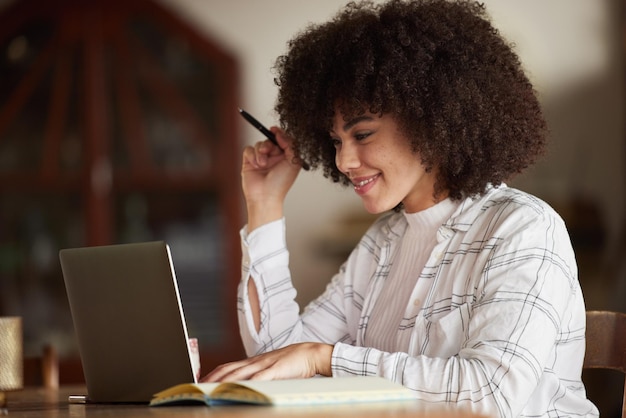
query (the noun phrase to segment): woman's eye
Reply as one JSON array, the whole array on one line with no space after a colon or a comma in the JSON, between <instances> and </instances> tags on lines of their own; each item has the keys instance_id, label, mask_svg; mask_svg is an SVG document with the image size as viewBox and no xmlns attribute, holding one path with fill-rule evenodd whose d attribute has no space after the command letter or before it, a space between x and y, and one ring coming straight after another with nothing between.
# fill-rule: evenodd
<instances>
[{"instance_id":1,"label":"woman's eye","mask_svg":"<svg viewBox=\"0 0 626 418\"><path fill-rule=\"evenodd\" d=\"M360 132L355 134L354 137L357 141L361 141L365 139L371 135L371 132L367 131L369 132Z\"/></svg>"},{"instance_id":2,"label":"woman's eye","mask_svg":"<svg viewBox=\"0 0 626 418\"><path fill-rule=\"evenodd\" d=\"M334 147L337 148L341 146L341 140L340 140L337 138L331 138L331 142Z\"/></svg>"}]
</instances>

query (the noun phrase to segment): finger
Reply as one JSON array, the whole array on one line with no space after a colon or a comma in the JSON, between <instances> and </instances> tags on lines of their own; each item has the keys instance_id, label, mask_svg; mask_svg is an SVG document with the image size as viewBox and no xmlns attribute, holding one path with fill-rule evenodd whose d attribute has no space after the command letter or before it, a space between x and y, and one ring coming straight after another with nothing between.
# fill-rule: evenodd
<instances>
[{"instance_id":1,"label":"finger","mask_svg":"<svg viewBox=\"0 0 626 418\"><path fill-rule=\"evenodd\" d=\"M279 161L284 158L284 154L283 149L278 146L271 141L267 140L255 144L255 149L257 161L258 164L263 167L267 166L271 161Z\"/></svg>"},{"instance_id":2,"label":"finger","mask_svg":"<svg viewBox=\"0 0 626 418\"><path fill-rule=\"evenodd\" d=\"M278 127L274 126L269 129L274 133L278 146L283 151L287 151L292 152L292 147L293 139L285 134L285 132Z\"/></svg>"},{"instance_id":3,"label":"finger","mask_svg":"<svg viewBox=\"0 0 626 418\"><path fill-rule=\"evenodd\" d=\"M281 374L273 367L269 368L266 368L259 371L250 375L246 380L277 380L282 378Z\"/></svg>"},{"instance_id":4,"label":"finger","mask_svg":"<svg viewBox=\"0 0 626 418\"><path fill-rule=\"evenodd\" d=\"M212 371L201 380L205 382L209 382L222 381L223 377L228 375L234 371L242 367L249 360L243 360L241 361L231 362L222 364L218 366Z\"/></svg>"},{"instance_id":5,"label":"finger","mask_svg":"<svg viewBox=\"0 0 626 418\"><path fill-rule=\"evenodd\" d=\"M267 165L267 152L266 147L265 147L263 142L257 142L254 147L255 152L256 162L258 166L263 167Z\"/></svg>"},{"instance_id":6,"label":"finger","mask_svg":"<svg viewBox=\"0 0 626 418\"><path fill-rule=\"evenodd\" d=\"M229 382L245 380L251 380L253 376L259 373L258 367L255 365L248 365L235 370L233 370L227 374L220 377L220 382Z\"/></svg>"},{"instance_id":7,"label":"finger","mask_svg":"<svg viewBox=\"0 0 626 418\"><path fill-rule=\"evenodd\" d=\"M233 381L254 379L257 380L273 380L281 375L278 364L282 356L277 354L283 350L270 352L236 362L226 364L220 367L220 370L211 376L212 381Z\"/></svg>"},{"instance_id":8,"label":"finger","mask_svg":"<svg viewBox=\"0 0 626 418\"><path fill-rule=\"evenodd\" d=\"M223 382L245 380L249 379L261 370L261 365L257 363L247 363L240 362L231 364L227 367L216 370L205 377L207 382Z\"/></svg>"},{"instance_id":9,"label":"finger","mask_svg":"<svg viewBox=\"0 0 626 418\"><path fill-rule=\"evenodd\" d=\"M289 136L281 129L277 127L273 127L270 129L275 135L276 139L279 146L285 153L289 162L293 165L299 166L307 170L311 168L298 157L295 154L293 148L293 138Z\"/></svg>"},{"instance_id":10,"label":"finger","mask_svg":"<svg viewBox=\"0 0 626 418\"><path fill-rule=\"evenodd\" d=\"M255 168L259 168L259 166L257 162L256 153L254 147L250 146L246 146L243 151L243 167L245 167L249 165Z\"/></svg>"},{"instance_id":11,"label":"finger","mask_svg":"<svg viewBox=\"0 0 626 418\"><path fill-rule=\"evenodd\" d=\"M248 146L244 147L243 154L243 162L244 168L248 164L257 169L263 166L267 165L267 157L272 153L272 148L278 149L277 153L282 153L282 151L277 147L270 143L270 147L266 144L270 141L262 141L256 143L252 146Z\"/></svg>"}]
</instances>

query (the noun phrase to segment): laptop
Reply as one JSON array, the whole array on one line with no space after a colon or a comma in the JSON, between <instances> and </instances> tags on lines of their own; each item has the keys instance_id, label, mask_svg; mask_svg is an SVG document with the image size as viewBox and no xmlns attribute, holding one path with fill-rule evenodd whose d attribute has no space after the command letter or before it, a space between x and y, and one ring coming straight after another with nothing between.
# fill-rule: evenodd
<instances>
[{"instance_id":1,"label":"laptop","mask_svg":"<svg viewBox=\"0 0 626 418\"><path fill-rule=\"evenodd\" d=\"M187 330L169 247L164 241L65 249L59 252L61 265L87 388L86 402L103 403L148 403L155 393L176 384L197 382L193 370Z\"/></svg>"}]
</instances>

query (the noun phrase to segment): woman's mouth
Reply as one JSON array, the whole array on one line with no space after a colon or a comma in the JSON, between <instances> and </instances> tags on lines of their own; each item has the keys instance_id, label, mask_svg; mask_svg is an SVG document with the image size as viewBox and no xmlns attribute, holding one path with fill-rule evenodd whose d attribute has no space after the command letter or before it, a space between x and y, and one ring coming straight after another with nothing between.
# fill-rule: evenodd
<instances>
[{"instance_id":1,"label":"woman's mouth","mask_svg":"<svg viewBox=\"0 0 626 418\"><path fill-rule=\"evenodd\" d=\"M370 177L364 178L353 179L354 190L359 194L363 194L370 190L373 186L375 181L380 177L380 173Z\"/></svg>"}]
</instances>

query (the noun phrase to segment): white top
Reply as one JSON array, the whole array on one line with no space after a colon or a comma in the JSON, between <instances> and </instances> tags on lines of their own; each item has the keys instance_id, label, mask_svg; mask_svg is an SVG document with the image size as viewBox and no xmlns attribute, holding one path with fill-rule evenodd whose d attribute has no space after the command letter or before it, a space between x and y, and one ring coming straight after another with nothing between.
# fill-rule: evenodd
<instances>
[{"instance_id":1,"label":"white top","mask_svg":"<svg viewBox=\"0 0 626 418\"><path fill-rule=\"evenodd\" d=\"M240 332L248 355L257 354L302 341L317 341L333 344L332 369L333 376L356 375L378 375L400 383L414 391L416 398L436 403L453 403L486 415L510 417L519 416L598 416L598 410L586 397L581 375L585 346L585 305L577 277L576 261L565 225L559 216L544 202L530 195L502 185L488 190L484 196L465 199L437 231L437 241L404 307L403 325L398 328L396 338L409 340L407 351L383 351L364 344L370 318L387 282L392 257L409 226L403 213L387 213L373 224L332 280L323 294L307 306L302 315L294 298L296 294L290 278L283 220L264 225L247 236L242 229L243 266L238 298ZM250 276L256 282L261 309L261 328L256 333L249 306L246 284Z\"/></svg>"},{"instance_id":2,"label":"white top","mask_svg":"<svg viewBox=\"0 0 626 418\"><path fill-rule=\"evenodd\" d=\"M448 198L425 210L414 213L403 213L407 221L408 227L392 257L390 273L375 304L369 319L367 330L364 336L364 345L386 351L408 351L410 334L397 332L400 328L409 325L411 318L403 318L408 303L421 304L419 300L408 301L412 292L429 256L437 243L436 235L439 228L452 214L458 206L458 202L454 202Z\"/></svg>"}]
</instances>

